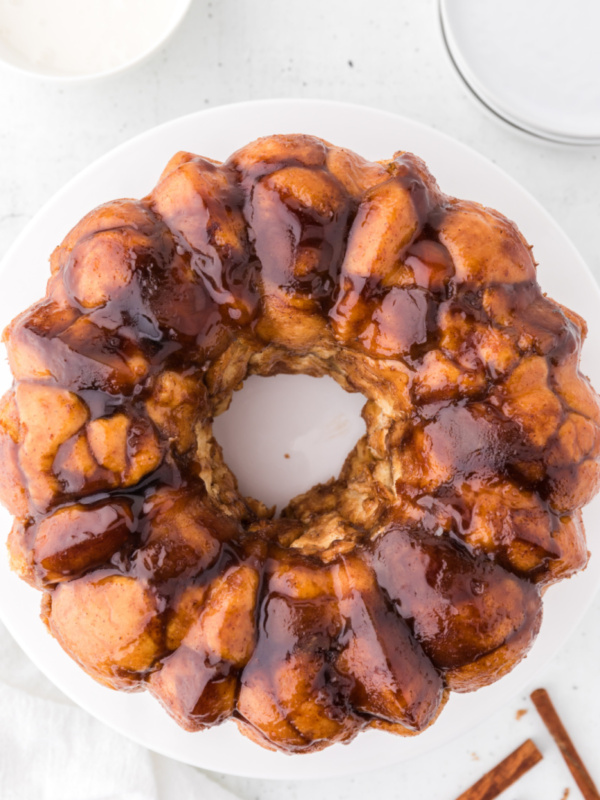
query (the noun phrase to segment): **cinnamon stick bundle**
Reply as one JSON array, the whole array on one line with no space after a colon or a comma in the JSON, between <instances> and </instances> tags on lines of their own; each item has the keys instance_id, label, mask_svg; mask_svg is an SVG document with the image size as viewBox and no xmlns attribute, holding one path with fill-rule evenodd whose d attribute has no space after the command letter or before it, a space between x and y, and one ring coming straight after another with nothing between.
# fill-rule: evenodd
<instances>
[{"instance_id":1,"label":"cinnamon stick bundle","mask_svg":"<svg viewBox=\"0 0 600 800\"><path fill-rule=\"evenodd\" d=\"M530 769L542 760L542 755L532 740L528 739L519 747L457 798L457 800L492 800L511 785Z\"/></svg>"},{"instance_id":2,"label":"cinnamon stick bundle","mask_svg":"<svg viewBox=\"0 0 600 800\"><path fill-rule=\"evenodd\" d=\"M531 695L531 699L558 747L585 800L600 800L600 794L562 723L546 690L541 688L534 691Z\"/></svg>"}]
</instances>

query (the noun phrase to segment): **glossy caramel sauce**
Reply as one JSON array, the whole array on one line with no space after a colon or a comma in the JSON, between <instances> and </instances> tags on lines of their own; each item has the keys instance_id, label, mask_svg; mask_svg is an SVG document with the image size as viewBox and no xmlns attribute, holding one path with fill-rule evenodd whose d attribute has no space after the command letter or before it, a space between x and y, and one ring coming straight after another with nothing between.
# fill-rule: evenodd
<instances>
[{"instance_id":1,"label":"glossy caramel sauce","mask_svg":"<svg viewBox=\"0 0 600 800\"><path fill-rule=\"evenodd\" d=\"M585 323L540 293L529 247L513 224L496 212L443 195L419 158L406 153L377 164L317 139L300 135L271 137L249 144L222 164L183 152L173 157L150 196L105 204L83 218L53 254L46 298L16 318L4 335L15 383L0 405L0 496L17 518L8 543L14 569L45 593L44 614L51 633L94 678L114 688L149 688L182 726L194 731L234 717L245 734L266 747L302 753L349 740L368 725L411 735L432 723L450 690L468 691L496 680L523 657L540 627L540 589L586 565L587 554L580 510L599 488L599 399L577 369ZM339 477L299 495L276 520L260 500L241 496L210 428L248 374L271 375L280 372L332 375L346 390L364 393L367 433L350 454Z\"/></svg>"}]
</instances>

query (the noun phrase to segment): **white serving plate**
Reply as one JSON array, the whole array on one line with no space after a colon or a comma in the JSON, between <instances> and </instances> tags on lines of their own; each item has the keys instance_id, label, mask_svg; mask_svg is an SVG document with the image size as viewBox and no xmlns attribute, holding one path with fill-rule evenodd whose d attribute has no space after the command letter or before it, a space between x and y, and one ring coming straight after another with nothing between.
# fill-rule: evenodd
<instances>
[{"instance_id":1,"label":"white serving plate","mask_svg":"<svg viewBox=\"0 0 600 800\"><path fill-rule=\"evenodd\" d=\"M0 322L2 326L43 294L50 252L83 214L98 204L120 196L140 197L149 192L170 155L182 149L221 159L257 136L275 133L303 132L317 135L373 159L388 158L397 150L411 150L425 159L445 192L497 208L518 223L526 238L533 243L541 286L549 295L578 312L589 322L589 336L583 352L583 371L600 387L600 291L580 255L550 215L519 184L473 150L435 130L396 115L364 107L320 101L271 100L225 106L192 114L146 132L99 159L66 185L31 221L6 255L1 268ZM153 750L190 764L228 774L289 779L332 777L409 760L443 745L478 724L518 693L565 642L590 603L600 582L600 557L593 557L587 571L551 589L545 596L545 619L539 636L528 657L513 672L495 684L473 694L453 695L438 721L419 737L403 738L373 731L361 734L350 745L337 745L316 754L291 757L263 750L240 735L233 723L192 735L179 728L149 695L116 693L95 683L66 655L46 631L38 617L40 595L9 572L6 556L0 554L0 616L17 641L41 670L71 699L108 725ZM306 488L320 478L307 459L319 434L303 436L292 431L284 446L300 456L296 461L305 472ZM595 535L600 525L600 502L594 501L584 513L592 551L597 550ZM356 396L340 393L339 419L356 419ZM358 432L350 428L350 442L343 439L350 427L342 422L339 426L343 452L353 444ZM0 391L6 391L12 380L6 363L0 364ZM302 389L285 395L298 411L304 406ZM11 516L0 510L0 525L8 533ZM297 386L313 379L296 376ZM259 391L269 394L269 380ZM252 476L239 474L241 484Z\"/></svg>"}]
</instances>

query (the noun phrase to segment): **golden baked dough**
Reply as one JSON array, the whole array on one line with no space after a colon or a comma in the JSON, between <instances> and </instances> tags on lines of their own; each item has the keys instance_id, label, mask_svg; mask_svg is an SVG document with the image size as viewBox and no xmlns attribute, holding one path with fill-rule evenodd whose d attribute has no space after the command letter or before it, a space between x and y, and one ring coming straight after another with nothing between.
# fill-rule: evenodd
<instances>
[{"instance_id":1,"label":"golden baked dough","mask_svg":"<svg viewBox=\"0 0 600 800\"><path fill-rule=\"evenodd\" d=\"M600 478L600 401L577 367L586 323L540 293L530 248L514 225L494 210L443 195L421 160L405 152L376 164L312 136L268 136L241 149L223 164L182 152L171 160L151 194L139 201L119 199L85 216L53 254L46 297L14 320L4 335L15 383L0 403L0 497L16 518L8 543L14 570L44 592L43 613L51 632L89 674L109 687L150 690L182 726L195 731L233 717L246 735L264 746L289 752L308 752L349 740L367 726L412 735L432 724L450 691L470 691L498 679L525 656L541 620L541 589L585 566L588 557L580 511L597 490ZM268 376L283 372L333 377L345 390L364 394L366 434L350 453L339 477L292 499L277 520L259 500L241 496L210 427L249 374Z\"/></svg>"}]
</instances>

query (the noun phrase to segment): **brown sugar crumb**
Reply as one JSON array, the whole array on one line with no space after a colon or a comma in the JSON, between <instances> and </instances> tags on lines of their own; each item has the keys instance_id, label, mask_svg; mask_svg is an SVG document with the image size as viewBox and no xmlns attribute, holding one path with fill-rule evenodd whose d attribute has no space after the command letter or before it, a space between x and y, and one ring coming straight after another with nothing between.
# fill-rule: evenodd
<instances>
[{"instance_id":1,"label":"brown sugar crumb","mask_svg":"<svg viewBox=\"0 0 600 800\"><path fill-rule=\"evenodd\" d=\"M561 798L561 800L567 800L570 794L570 789L566 787Z\"/></svg>"},{"instance_id":2,"label":"brown sugar crumb","mask_svg":"<svg viewBox=\"0 0 600 800\"><path fill-rule=\"evenodd\" d=\"M283 458L290 459L290 455L289 453L285 453Z\"/></svg>"},{"instance_id":3,"label":"brown sugar crumb","mask_svg":"<svg viewBox=\"0 0 600 800\"><path fill-rule=\"evenodd\" d=\"M474 761L479 761L480 759L477 753L473 752L471 754L471 759Z\"/></svg>"},{"instance_id":4,"label":"brown sugar crumb","mask_svg":"<svg viewBox=\"0 0 600 800\"><path fill-rule=\"evenodd\" d=\"M525 715L528 713L527 709L518 709L515 715L515 719L518 721L519 720Z\"/></svg>"}]
</instances>

